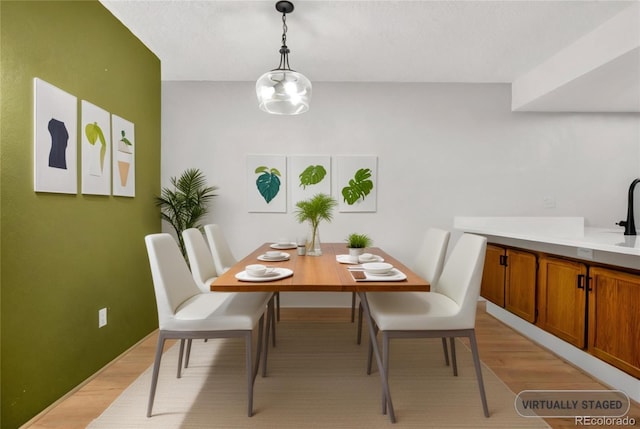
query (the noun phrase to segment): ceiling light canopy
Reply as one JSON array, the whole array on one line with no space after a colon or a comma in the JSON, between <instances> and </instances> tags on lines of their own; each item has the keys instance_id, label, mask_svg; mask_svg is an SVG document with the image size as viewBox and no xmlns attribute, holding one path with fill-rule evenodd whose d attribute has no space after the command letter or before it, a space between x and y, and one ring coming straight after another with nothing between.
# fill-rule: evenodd
<instances>
[{"instance_id":1,"label":"ceiling light canopy","mask_svg":"<svg viewBox=\"0 0 640 429\"><path fill-rule=\"evenodd\" d=\"M288 55L290 51L286 43L287 26L286 21L286 15L294 10L293 4L288 1L278 1L275 6L277 11L282 13L283 30L282 39L282 45L280 49L280 62L278 67L262 75L256 82L256 92L260 109L271 114L288 115L295 115L306 112L309 108L312 91L311 81L302 74L290 69Z\"/></svg>"}]
</instances>

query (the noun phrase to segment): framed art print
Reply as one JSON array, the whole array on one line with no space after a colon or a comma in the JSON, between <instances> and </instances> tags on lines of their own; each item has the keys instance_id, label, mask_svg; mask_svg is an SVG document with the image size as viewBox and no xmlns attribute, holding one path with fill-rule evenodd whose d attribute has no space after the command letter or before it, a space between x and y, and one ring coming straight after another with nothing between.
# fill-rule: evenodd
<instances>
[{"instance_id":1,"label":"framed art print","mask_svg":"<svg viewBox=\"0 0 640 429\"><path fill-rule=\"evenodd\" d=\"M58 88L38 78L34 78L34 191L39 192L77 194L77 98Z\"/></svg>"}]
</instances>

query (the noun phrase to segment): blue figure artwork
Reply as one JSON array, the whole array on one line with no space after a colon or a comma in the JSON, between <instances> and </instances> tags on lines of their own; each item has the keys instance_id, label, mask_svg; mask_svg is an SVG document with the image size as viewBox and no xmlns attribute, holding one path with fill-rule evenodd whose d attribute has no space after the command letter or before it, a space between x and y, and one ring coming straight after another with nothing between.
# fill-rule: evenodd
<instances>
[{"instance_id":1,"label":"blue figure artwork","mask_svg":"<svg viewBox=\"0 0 640 429\"><path fill-rule=\"evenodd\" d=\"M49 167L64 169L67 169L66 160L66 149L69 136L68 132L64 123L53 118L48 122L48 129L51 136L51 140L52 142L49 157Z\"/></svg>"}]
</instances>

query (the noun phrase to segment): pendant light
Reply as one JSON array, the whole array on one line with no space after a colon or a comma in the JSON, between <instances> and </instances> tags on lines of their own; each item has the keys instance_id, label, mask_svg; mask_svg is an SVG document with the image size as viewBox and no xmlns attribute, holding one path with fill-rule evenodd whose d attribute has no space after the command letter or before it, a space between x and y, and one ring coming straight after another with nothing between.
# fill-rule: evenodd
<instances>
[{"instance_id":1,"label":"pendant light","mask_svg":"<svg viewBox=\"0 0 640 429\"><path fill-rule=\"evenodd\" d=\"M290 69L288 55L290 51L286 43L287 26L286 21L286 15L294 10L293 4L289 1L278 1L275 6L276 10L282 14L283 29L282 40L282 45L280 49L280 62L278 67L262 75L256 82L256 92L260 109L271 114L288 115L295 115L306 112L309 108L312 89L311 81L302 74Z\"/></svg>"}]
</instances>

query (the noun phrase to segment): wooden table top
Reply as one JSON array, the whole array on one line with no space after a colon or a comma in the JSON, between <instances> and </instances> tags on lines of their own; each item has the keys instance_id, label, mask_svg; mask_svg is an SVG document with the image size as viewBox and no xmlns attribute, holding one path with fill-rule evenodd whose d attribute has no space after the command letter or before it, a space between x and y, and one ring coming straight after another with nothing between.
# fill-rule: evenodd
<instances>
[{"instance_id":1,"label":"wooden table top","mask_svg":"<svg viewBox=\"0 0 640 429\"><path fill-rule=\"evenodd\" d=\"M401 281L355 281L346 267L350 265L337 262L336 255L347 254L348 250L344 243L322 243L323 256L297 256L297 249L283 250L290 254L290 260L278 262L264 262L256 259L270 249L270 243L266 243L238 262L211 284L211 291L230 292L256 292L260 291L275 292L371 292L394 291L429 291L429 283L420 277L403 264L379 248L367 248L368 252L382 257L396 268L406 274L407 278ZM234 275L243 271L246 265L257 263L275 267L287 268L293 271L293 276L273 281L255 282L239 281Z\"/></svg>"}]
</instances>

